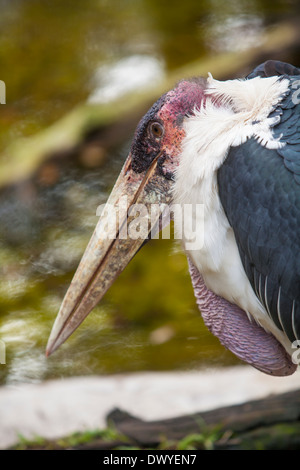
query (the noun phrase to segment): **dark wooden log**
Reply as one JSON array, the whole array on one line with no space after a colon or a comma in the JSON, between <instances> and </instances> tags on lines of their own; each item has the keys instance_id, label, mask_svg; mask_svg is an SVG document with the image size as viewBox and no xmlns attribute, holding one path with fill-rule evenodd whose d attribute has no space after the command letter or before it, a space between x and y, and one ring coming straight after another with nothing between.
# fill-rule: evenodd
<instances>
[{"instance_id":1,"label":"dark wooden log","mask_svg":"<svg viewBox=\"0 0 300 470\"><path fill-rule=\"evenodd\" d=\"M279 442L287 448L300 448L300 390L297 390L278 395L270 396L266 398L232 406L222 407L217 409L169 419L147 422L118 409L114 409L107 417L108 423L113 425L121 433L137 444L144 447L158 445L164 441L178 441L192 434L207 434L217 429L219 437L216 441L214 447L219 449L230 448L251 448L251 442L255 449L260 444L266 448L276 448Z\"/></svg>"}]
</instances>

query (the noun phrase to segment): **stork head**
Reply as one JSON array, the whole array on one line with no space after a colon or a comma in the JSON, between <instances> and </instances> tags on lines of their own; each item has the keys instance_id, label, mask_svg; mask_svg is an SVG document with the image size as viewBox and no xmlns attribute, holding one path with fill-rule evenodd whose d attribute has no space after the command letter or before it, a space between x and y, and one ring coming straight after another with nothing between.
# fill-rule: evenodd
<instances>
[{"instance_id":1,"label":"stork head","mask_svg":"<svg viewBox=\"0 0 300 470\"><path fill-rule=\"evenodd\" d=\"M176 176L176 169L180 163L181 146L185 133L183 123L186 116L192 115L195 108L200 108L204 100L205 80L196 79L188 81L182 81L172 90L160 97L141 120L137 127L129 154L105 207L65 297L53 327L47 346L47 356L56 349L68 338L101 299L111 285L149 236L149 232L159 223L159 211L155 220L151 216L151 225L143 223L143 217L148 220L152 205L170 204L172 200L172 190ZM139 230L138 235L136 230L132 237L127 230L136 218L138 209L139 215Z\"/></svg>"},{"instance_id":2,"label":"stork head","mask_svg":"<svg viewBox=\"0 0 300 470\"><path fill-rule=\"evenodd\" d=\"M185 133L183 127L184 118L192 114L195 108L199 108L203 102L204 98L205 81L202 79L196 79L189 81L181 81L174 89L163 95L159 99L150 109L141 120L137 127L132 144L130 153L127 161L131 160L131 166L133 171L140 174L148 170L154 160L157 162L157 173L169 180L175 180L175 171L180 159L181 143Z\"/></svg>"}]
</instances>

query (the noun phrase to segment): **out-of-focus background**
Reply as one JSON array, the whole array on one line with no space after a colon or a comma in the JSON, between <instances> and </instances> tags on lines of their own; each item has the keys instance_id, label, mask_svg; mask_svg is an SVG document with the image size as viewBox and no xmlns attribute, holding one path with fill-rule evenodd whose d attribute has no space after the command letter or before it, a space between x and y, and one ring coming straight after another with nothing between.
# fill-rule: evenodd
<instances>
[{"instance_id":1,"label":"out-of-focus background","mask_svg":"<svg viewBox=\"0 0 300 470\"><path fill-rule=\"evenodd\" d=\"M0 105L0 336L6 347L6 365L0 365L0 384L10 385L43 381L52 378L125 372L192 370L241 365L235 357L224 349L205 327L195 304L185 257L176 243L168 240L153 240L143 248L75 334L51 358L45 359L46 342L62 299L95 225L97 206L105 201L125 159L136 124L152 102L182 77L211 73L220 79L246 75L257 64L271 57L300 65L300 42L298 29L300 8L298 0L227 0L193 0L165 2L158 0L64 0L0 0L0 79L6 83L6 104Z\"/></svg>"}]
</instances>

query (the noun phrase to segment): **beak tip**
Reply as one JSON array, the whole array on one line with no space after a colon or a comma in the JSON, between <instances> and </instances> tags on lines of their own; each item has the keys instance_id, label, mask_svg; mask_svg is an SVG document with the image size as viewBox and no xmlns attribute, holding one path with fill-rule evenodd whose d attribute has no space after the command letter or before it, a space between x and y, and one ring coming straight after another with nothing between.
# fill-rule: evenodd
<instances>
[{"instance_id":1,"label":"beak tip","mask_svg":"<svg viewBox=\"0 0 300 470\"><path fill-rule=\"evenodd\" d=\"M60 336L57 333L56 329L54 328L53 328L49 337L46 348L45 355L47 358L55 352L62 343Z\"/></svg>"},{"instance_id":2,"label":"beak tip","mask_svg":"<svg viewBox=\"0 0 300 470\"><path fill-rule=\"evenodd\" d=\"M45 354L46 358L47 358L54 352L56 348L54 347L54 343L49 341L48 340L48 345L47 343Z\"/></svg>"}]
</instances>

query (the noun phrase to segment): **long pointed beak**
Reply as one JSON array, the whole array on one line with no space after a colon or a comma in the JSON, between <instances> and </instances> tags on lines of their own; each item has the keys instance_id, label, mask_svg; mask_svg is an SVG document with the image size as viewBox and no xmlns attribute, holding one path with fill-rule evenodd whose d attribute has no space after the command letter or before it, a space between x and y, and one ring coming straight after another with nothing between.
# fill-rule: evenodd
<instances>
[{"instance_id":1,"label":"long pointed beak","mask_svg":"<svg viewBox=\"0 0 300 470\"><path fill-rule=\"evenodd\" d=\"M123 270L148 237L149 233L158 222L160 215L159 211L151 211L152 204L169 204L171 200L171 182L161 176L157 170L157 164L160 154L158 154L147 171L138 174L131 169L131 154L127 159L109 198L64 299L52 329L47 346L46 353L47 357L54 352L75 330L98 303L117 277ZM151 226L149 222L149 213L157 215L151 217ZM130 231L131 223L135 230Z\"/></svg>"}]
</instances>

